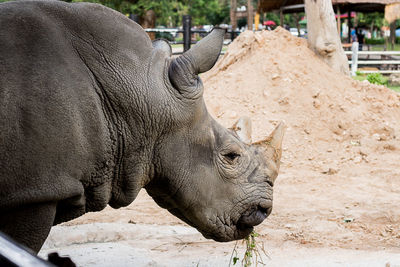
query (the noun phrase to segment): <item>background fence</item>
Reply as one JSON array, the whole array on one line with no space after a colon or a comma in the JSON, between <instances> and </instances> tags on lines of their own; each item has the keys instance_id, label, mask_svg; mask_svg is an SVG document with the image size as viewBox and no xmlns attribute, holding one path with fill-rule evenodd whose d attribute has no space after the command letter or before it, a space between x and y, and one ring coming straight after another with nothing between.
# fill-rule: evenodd
<instances>
[{"instance_id":1,"label":"background fence","mask_svg":"<svg viewBox=\"0 0 400 267\"><path fill-rule=\"evenodd\" d=\"M349 62L352 75L355 76L359 66L368 67L371 69L362 69L358 71L361 73L380 73L385 74L396 73L400 73L400 51L359 51L359 46L358 42L352 42L352 51L345 51L345 55L350 56ZM173 54L176 55L180 54L190 49L191 45L198 41L193 38L193 34L197 34L201 37L205 36L210 32L204 29L198 29L192 28L191 21L191 17L188 15L184 15L182 19L182 29L174 28L148 28L144 30L149 33L168 33L172 36L177 36L180 32L183 36L182 41L170 40L168 41L172 44L183 44L183 50L179 51L173 50ZM226 38L232 41L241 33L239 31L228 30Z\"/></svg>"},{"instance_id":2,"label":"background fence","mask_svg":"<svg viewBox=\"0 0 400 267\"><path fill-rule=\"evenodd\" d=\"M191 17L188 15L184 15L182 20L183 24L182 30L175 28L148 28L143 30L149 33L169 33L176 36L179 32L183 34L183 41L170 41L171 44L183 44L183 53L189 49L190 49L191 45L196 43L197 41L192 38L194 34L198 34L202 37L206 36L210 32L204 29L196 29L192 28L191 21ZM228 39L232 41L240 34L240 31L227 30ZM182 52L175 52L172 54L181 54Z\"/></svg>"},{"instance_id":3,"label":"background fence","mask_svg":"<svg viewBox=\"0 0 400 267\"><path fill-rule=\"evenodd\" d=\"M351 60L348 62L351 66L351 72L352 76L356 76L356 73L360 65L365 66L369 66L373 68L369 69L362 69L358 71L361 73L378 73L385 74L396 73L400 73L400 51L359 51L359 42L353 42L352 47L352 51L345 51L345 55L351 55Z\"/></svg>"}]
</instances>

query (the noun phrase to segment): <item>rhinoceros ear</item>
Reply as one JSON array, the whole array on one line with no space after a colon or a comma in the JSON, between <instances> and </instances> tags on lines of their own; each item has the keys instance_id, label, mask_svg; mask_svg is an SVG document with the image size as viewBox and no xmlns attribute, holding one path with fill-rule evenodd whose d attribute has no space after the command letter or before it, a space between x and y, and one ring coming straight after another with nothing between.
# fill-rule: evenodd
<instances>
[{"instance_id":1,"label":"rhinoceros ear","mask_svg":"<svg viewBox=\"0 0 400 267\"><path fill-rule=\"evenodd\" d=\"M249 117L241 117L230 129L234 130L238 136L241 140L242 141L247 144L251 144L252 139L251 136L252 131L251 120Z\"/></svg>"},{"instance_id":2,"label":"rhinoceros ear","mask_svg":"<svg viewBox=\"0 0 400 267\"><path fill-rule=\"evenodd\" d=\"M224 36L226 31L220 28L214 28L210 34L209 34L190 49L172 61L169 68L169 77L173 86L182 93L196 94L195 90L201 87L201 81L198 76L199 73L202 73L207 71L213 67L219 56L222 48Z\"/></svg>"},{"instance_id":3,"label":"rhinoceros ear","mask_svg":"<svg viewBox=\"0 0 400 267\"><path fill-rule=\"evenodd\" d=\"M168 41L163 39L157 39L153 41L152 40L152 45L154 49L158 49L163 51L168 55L166 56L171 56L172 52L172 49Z\"/></svg>"}]
</instances>

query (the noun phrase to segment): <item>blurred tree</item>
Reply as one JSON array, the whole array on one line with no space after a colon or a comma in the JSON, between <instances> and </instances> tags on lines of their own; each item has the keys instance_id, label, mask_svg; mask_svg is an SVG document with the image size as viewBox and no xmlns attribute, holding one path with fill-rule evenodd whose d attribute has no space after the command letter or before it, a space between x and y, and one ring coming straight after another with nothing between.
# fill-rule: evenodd
<instances>
[{"instance_id":1,"label":"blurred tree","mask_svg":"<svg viewBox=\"0 0 400 267\"><path fill-rule=\"evenodd\" d=\"M358 26L365 27L369 27L369 29L372 33L375 29L379 29L378 30L383 26L386 24L385 23L384 14L380 12L376 12L372 13L357 13L358 21Z\"/></svg>"},{"instance_id":2,"label":"blurred tree","mask_svg":"<svg viewBox=\"0 0 400 267\"><path fill-rule=\"evenodd\" d=\"M88 2L99 3L116 10L124 14L132 13L141 16L145 20L144 15L145 17L147 11L152 10L154 11L156 18L156 25L162 25L170 27L181 25L182 15L187 14L191 15L193 25L197 25L212 24L212 25L229 22L229 5L227 4L227 0L155 0L151 1L147 0L63 0L69 2Z\"/></svg>"},{"instance_id":3,"label":"blurred tree","mask_svg":"<svg viewBox=\"0 0 400 267\"><path fill-rule=\"evenodd\" d=\"M188 14L192 16L192 21L193 25L203 25L208 24L215 25L223 23L229 23L229 15L230 9L228 4L226 0L222 1L216 0L183 0L184 4L188 7Z\"/></svg>"},{"instance_id":4,"label":"blurred tree","mask_svg":"<svg viewBox=\"0 0 400 267\"><path fill-rule=\"evenodd\" d=\"M303 12L298 12L300 13L290 14L285 14L284 17L284 24L288 25L291 28L296 28L298 27L298 23L301 19L301 18L305 16L305 13Z\"/></svg>"},{"instance_id":5,"label":"blurred tree","mask_svg":"<svg viewBox=\"0 0 400 267\"><path fill-rule=\"evenodd\" d=\"M182 11L184 8L182 1L176 0L169 1L169 0L148 1L144 0L63 0L69 2L84 2L99 3L103 5L118 11L124 14L130 14L130 13L139 15L141 17L141 21L150 21L150 19L145 17L147 11L153 10L157 19L156 23L159 25L175 25L176 23L182 15Z\"/></svg>"},{"instance_id":6,"label":"blurred tree","mask_svg":"<svg viewBox=\"0 0 400 267\"><path fill-rule=\"evenodd\" d=\"M151 10L155 13L156 21L156 25L161 25L169 27L175 27L182 24L182 15L187 14L191 15L193 25L201 25L208 24L215 25L223 23L229 23L229 0L62 0L68 2L85 2L98 3L118 11L124 14L136 14L142 17L145 16L147 11ZM0 2L5 2L10 0L0 0Z\"/></svg>"}]
</instances>

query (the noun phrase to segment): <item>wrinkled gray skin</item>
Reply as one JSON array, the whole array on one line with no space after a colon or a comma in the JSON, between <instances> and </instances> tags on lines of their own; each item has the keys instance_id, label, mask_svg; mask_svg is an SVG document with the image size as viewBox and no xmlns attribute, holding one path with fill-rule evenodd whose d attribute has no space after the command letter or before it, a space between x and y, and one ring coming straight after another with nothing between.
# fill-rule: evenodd
<instances>
[{"instance_id":1,"label":"wrinkled gray skin","mask_svg":"<svg viewBox=\"0 0 400 267\"><path fill-rule=\"evenodd\" d=\"M101 210L108 204L115 208L128 205L134 200L141 188L145 188L158 204L197 229L206 237L219 241L229 241L245 237L268 216L272 207L272 186L278 172L283 131L281 126L265 141L251 145L241 141L239 131L224 128L210 117L203 100L203 87L197 73L208 71L214 64L221 49L224 31L217 29L186 53L176 59L172 59L170 46L162 41L152 43L141 27L117 12L99 5L80 3L73 4L51 1L22 1L0 3L0 230L36 251L40 249L52 225L73 219L87 212Z\"/></svg>"}]
</instances>

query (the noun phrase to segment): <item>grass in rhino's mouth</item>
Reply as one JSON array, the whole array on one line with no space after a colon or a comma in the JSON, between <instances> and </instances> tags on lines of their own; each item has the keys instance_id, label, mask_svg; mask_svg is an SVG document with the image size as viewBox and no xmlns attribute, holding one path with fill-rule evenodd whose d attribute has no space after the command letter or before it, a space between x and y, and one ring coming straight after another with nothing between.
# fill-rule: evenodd
<instances>
[{"instance_id":1,"label":"grass in rhino's mouth","mask_svg":"<svg viewBox=\"0 0 400 267\"><path fill-rule=\"evenodd\" d=\"M246 244L246 249L241 262L241 266L247 267L252 266L258 266L258 264L265 265L264 261L263 263L261 252L262 253L269 258L269 257L264 248L263 242L260 243L256 241L256 237L260 235L253 230L248 236L243 239L242 244ZM238 253L237 249L239 241L236 241L235 245L232 252L229 264L229 266L235 265L239 262L240 258L238 257Z\"/></svg>"}]
</instances>

